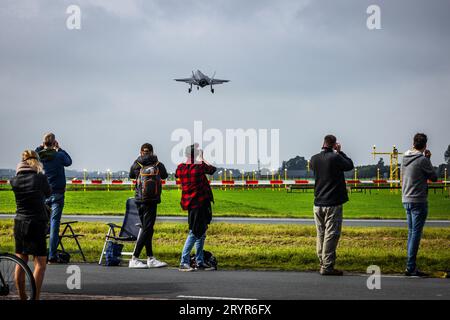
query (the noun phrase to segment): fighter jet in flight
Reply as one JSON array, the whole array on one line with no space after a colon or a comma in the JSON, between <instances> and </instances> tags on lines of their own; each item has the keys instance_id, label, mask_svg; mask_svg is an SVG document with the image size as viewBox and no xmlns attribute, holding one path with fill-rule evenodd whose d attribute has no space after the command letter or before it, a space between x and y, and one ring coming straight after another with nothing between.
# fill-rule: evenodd
<instances>
[{"instance_id":1,"label":"fighter jet in flight","mask_svg":"<svg viewBox=\"0 0 450 320\"><path fill-rule=\"evenodd\" d=\"M199 70L195 71L197 72L192 71L192 77L190 78L176 79L173 80L187 83L191 86L187 89L190 94L193 86L197 86L197 90L199 90L200 86L202 88L206 86L210 86L211 88L211 92L214 93L214 90L213 85L220 84L231 81L227 80L215 79L215 71L214 73L212 77L213 78L210 78L204 74Z\"/></svg>"}]
</instances>

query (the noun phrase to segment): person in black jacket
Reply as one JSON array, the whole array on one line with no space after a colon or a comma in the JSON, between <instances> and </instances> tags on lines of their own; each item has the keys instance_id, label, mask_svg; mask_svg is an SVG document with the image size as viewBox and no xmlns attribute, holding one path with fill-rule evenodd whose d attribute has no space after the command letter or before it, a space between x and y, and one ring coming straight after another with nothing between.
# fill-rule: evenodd
<instances>
[{"instance_id":1,"label":"person in black jacket","mask_svg":"<svg viewBox=\"0 0 450 320\"><path fill-rule=\"evenodd\" d=\"M134 268L138 269L147 268L157 268L167 266L167 263L159 261L153 256L152 245L152 240L157 211L157 206L161 201L159 194L156 199L150 200L145 200L142 194L142 190L136 183L135 198L137 207L142 226L141 232L136 245L132 258L129 262L129 268ZM165 180L168 176L165 166L161 163L153 152L153 146L147 142L141 146L140 155L134 162L130 169L129 175L130 179L138 179L142 168L152 166L157 169L159 178ZM138 259L144 246L145 246L147 255L147 265Z\"/></svg>"},{"instance_id":2,"label":"person in black jacket","mask_svg":"<svg viewBox=\"0 0 450 320\"><path fill-rule=\"evenodd\" d=\"M352 170L354 166L352 161L345 153L341 151L341 145L336 141L336 137L332 135L327 135L324 139L324 143L321 152L313 156L310 162L315 178L315 188L314 213L317 232L317 253L320 265L320 274L325 275L342 275L343 272L334 268L336 257L336 250L340 236L342 226L343 212L343 204L349 200L348 198L345 179L344 172Z\"/></svg>"},{"instance_id":3,"label":"person in black jacket","mask_svg":"<svg viewBox=\"0 0 450 320\"><path fill-rule=\"evenodd\" d=\"M16 216L14 222L15 251L17 256L27 262L30 254L34 256L34 276L36 284L36 299L39 299L40 292L43 281L46 268L47 256L46 233L47 235L49 220L49 214L45 205L45 198L51 195L51 188L46 177L43 173L43 168L37 153L31 150L25 150L22 155L22 161L17 165L16 176L12 178L10 182L16 199ZM25 278L24 272L20 268L15 275L16 284L21 299L27 299L26 294L23 289Z\"/></svg>"}]
</instances>

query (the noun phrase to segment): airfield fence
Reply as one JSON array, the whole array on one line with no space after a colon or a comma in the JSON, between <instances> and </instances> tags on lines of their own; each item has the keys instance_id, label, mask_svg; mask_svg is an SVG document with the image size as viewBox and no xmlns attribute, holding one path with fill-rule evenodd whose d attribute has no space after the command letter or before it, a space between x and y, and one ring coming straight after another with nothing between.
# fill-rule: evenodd
<instances>
[{"instance_id":1,"label":"airfield fence","mask_svg":"<svg viewBox=\"0 0 450 320\"><path fill-rule=\"evenodd\" d=\"M257 188L270 188L274 190L281 190L285 189L288 192L301 191L306 192L314 189L314 181L305 179L276 180L232 180L210 180L210 184L213 188L251 190ZM125 190L134 190L136 180L128 180L114 179L110 180L92 179L87 180L79 179L67 180L67 190L74 191L81 191L102 190L106 191ZM348 179L346 181L349 192L359 192L370 193L374 190L397 190L401 189L401 184L399 180L362 180ZM450 188L449 181L440 180L436 182L429 182L428 186L430 190L443 192ZM179 180L163 180L163 188L181 188ZM0 180L0 190L12 190L8 180Z\"/></svg>"}]
</instances>

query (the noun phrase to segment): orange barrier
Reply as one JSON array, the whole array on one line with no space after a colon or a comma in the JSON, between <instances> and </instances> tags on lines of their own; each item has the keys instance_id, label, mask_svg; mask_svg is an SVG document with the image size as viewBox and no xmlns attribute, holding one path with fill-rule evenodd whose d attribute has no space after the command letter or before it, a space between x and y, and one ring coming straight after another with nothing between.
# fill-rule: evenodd
<instances>
[{"instance_id":1,"label":"orange barrier","mask_svg":"<svg viewBox=\"0 0 450 320\"><path fill-rule=\"evenodd\" d=\"M309 181L307 180L295 180L295 184L309 184Z\"/></svg>"}]
</instances>

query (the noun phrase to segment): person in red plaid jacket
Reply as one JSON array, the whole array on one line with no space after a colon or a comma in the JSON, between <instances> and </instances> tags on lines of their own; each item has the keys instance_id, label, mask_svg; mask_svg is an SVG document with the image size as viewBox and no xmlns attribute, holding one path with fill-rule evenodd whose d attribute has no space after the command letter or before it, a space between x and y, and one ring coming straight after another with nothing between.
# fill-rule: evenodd
<instances>
[{"instance_id":1,"label":"person in red plaid jacket","mask_svg":"<svg viewBox=\"0 0 450 320\"><path fill-rule=\"evenodd\" d=\"M192 271L196 269L202 270L211 269L204 263L203 248L206 237L206 231L212 219L212 215L211 202L214 202L213 194L208 180L206 174L212 175L217 169L208 163L203 159L203 152L198 147L197 143L186 148L185 154L187 158L186 162L178 165L176 172L176 178L180 179L182 191L181 207L188 212L189 233L182 252L180 267L179 271ZM195 257L196 265L195 269L190 266L190 253L195 244L196 253Z\"/></svg>"}]
</instances>

